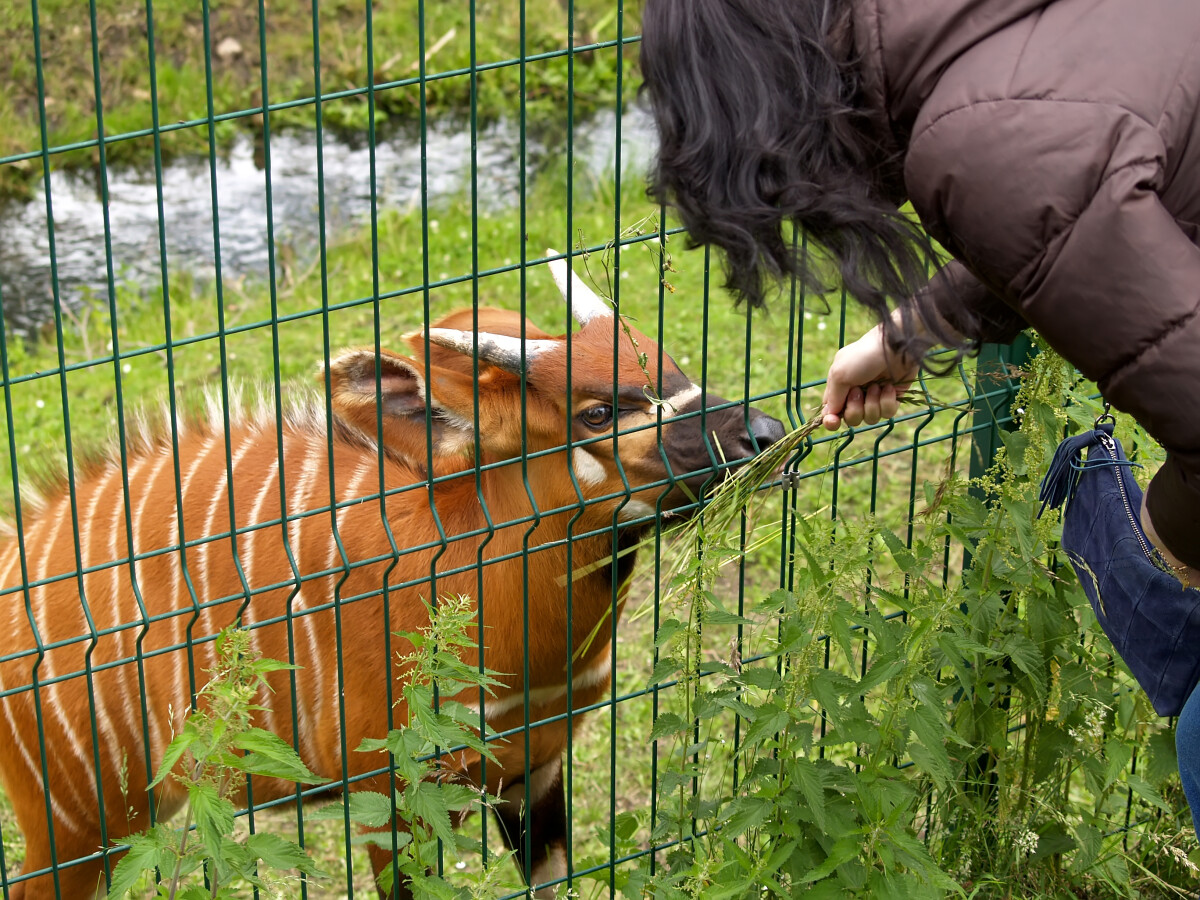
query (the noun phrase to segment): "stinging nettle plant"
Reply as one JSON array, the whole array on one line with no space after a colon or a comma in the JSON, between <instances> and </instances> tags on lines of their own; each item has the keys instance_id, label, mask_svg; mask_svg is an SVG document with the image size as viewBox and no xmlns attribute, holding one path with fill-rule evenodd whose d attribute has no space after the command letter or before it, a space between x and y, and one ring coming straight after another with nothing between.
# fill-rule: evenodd
<instances>
[{"instance_id":1,"label":"stinging nettle plant","mask_svg":"<svg viewBox=\"0 0 1200 900\"><path fill-rule=\"evenodd\" d=\"M179 780L188 794L182 825L160 824L127 839L128 850L112 872L109 897L148 896L186 900L242 897L248 887L267 897L294 897L299 880L326 877L302 846L271 831L260 830L241 839L235 838L235 799L247 775L260 775L311 786L322 783L278 736L251 725L257 695L268 672L292 667L254 654L250 630L229 627L217 636L217 663L178 735L172 740L152 787L169 777ZM482 877L470 886L451 885L433 872L446 848L457 854L481 853L480 843L454 829L468 814L505 802L475 789L456 769L455 753L467 749L493 757L478 729L478 714L460 703L441 699L471 688L487 692L497 683L492 673L463 662L463 654L474 647L475 604L466 596L449 596L428 607L430 625L422 631L395 635L412 649L397 652L396 665L407 672L400 692L407 703L407 720L383 738L364 741L359 752L388 754L380 761L394 766L397 784L392 796L370 791L355 792L306 814L308 822L336 821L372 829L353 838L355 844L375 843L395 852L395 865L383 872L378 883L387 892L399 876L416 897L488 897L494 894L493 883L511 852L490 855ZM186 764L182 775L169 773L182 758Z\"/></svg>"},{"instance_id":2,"label":"stinging nettle plant","mask_svg":"<svg viewBox=\"0 0 1200 900\"><path fill-rule=\"evenodd\" d=\"M734 613L721 598L721 568L746 554L732 525L779 461L727 484L704 516L682 530L684 549L671 586L672 610L659 624L651 687L667 682L650 736L661 749L656 812L619 816L612 837L619 852L635 852L646 840L672 848L617 876L624 896L685 897L916 897L1185 896L1196 877L1190 821L1178 784L1172 730L1152 710L1100 632L1070 567L1056 552L1057 517L1037 517L1040 476L1065 431L1090 427L1099 410L1092 387L1044 345L1019 376L1018 429L1003 434L1003 447L987 475L973 483L953 476L925 487L927 507L914 521L829 519L827 512L790 511L791 583ZM1162 456L1134 422L1119 426L1142 462ZM971 550L961 572L946 562L965 547Z\"/></svg>"},{"instance_id":3,"label":"stinging nettle plant","mask_svg":"<svg viewBox=\"0 0 1200 900\"><path fill-rule=\"evenodd\" d=\"M162 822L128 839L128 850L112 871L108 897L123 897L129 894L184 900L225 897L238 885L254 887L271 896L287 896L280 892L298 877L320 875L320 870L301 846L270 831L258 831L240 840L234 839L235 797L251 774L304 784L321 783L291 747L274 734L251 725L259 690L268 690L266 674L292 667L279 661L263 658L254 651L251 632L232 626L216 635L216 661L207 684L197 692L196 708L189 713L179 733L170 741L150 790L172 777L186 789L187 801L181 827ZM182 774L170 774L180 760L186 762Z\"/></svg>"}]
</instances>

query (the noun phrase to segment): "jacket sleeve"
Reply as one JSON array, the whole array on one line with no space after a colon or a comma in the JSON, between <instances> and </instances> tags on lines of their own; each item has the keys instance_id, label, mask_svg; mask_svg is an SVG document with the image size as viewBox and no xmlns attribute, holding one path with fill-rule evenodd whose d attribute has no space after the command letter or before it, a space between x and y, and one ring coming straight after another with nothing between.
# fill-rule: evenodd
<instances>
[{"instance_id":1,"label":"jacket sleeve","mask_svg":"<svg viewBox=\"0 0 1200 900\"><path fill-rule=\"evenodd\" d=\"M1133 415L1167 449L1168 460L1152 481L1146 504L1155 529L1168 550L1190 565L1200 567L1200 252L1159 200L1165 151L1154 128L1123 110L1097 104L1009 101L950 113L928 128L911 148L905 171L914 203L930 231L989 285L1005 296L1056 350L1096 383L1112 405Z\"/></svg>"},{"instance_id":2,"label":"jacket sleeve","mask_svg":"<svg viewBox=\"0 0 1200 900\"><path fill-rule=\"evenodd\" d=\"M1010 343L1029 326L1024 319L978 279L959 261L951 260L933 276L926 286L913 297L913 305L923 319L939 318L964 337L976 343Z\"/></svg>"}]
</instances>

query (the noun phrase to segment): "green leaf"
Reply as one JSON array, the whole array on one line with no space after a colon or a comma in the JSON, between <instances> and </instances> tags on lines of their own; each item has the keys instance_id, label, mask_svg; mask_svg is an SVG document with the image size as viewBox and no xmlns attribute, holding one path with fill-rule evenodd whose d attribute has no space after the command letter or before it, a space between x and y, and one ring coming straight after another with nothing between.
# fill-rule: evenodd
<instances>
[{"instance_id":1,"label":"green leaf","mask_svg":"<svg viewBox=\"0 0 1200 900\"><path fill-rule=\"evenodd\" d=\"M426 874L417 874L412 876L409 886L414 900L468 900L470 895L466 888L454 887L436 875Z\"/></svg>"},{"instance_id":2,"label":"green leaf","mask_svg":"<svg viewBox=\"0 0 1200 900\"><path fill-rule=\"evenodd\" d=\"M310 771L293 748L277 735L259 728L252 728L232 738L231 745L247 753L239 767L248 773L306 784L318 784L325 780Z\"/></svg>"},{"instance_id":3,"label":"green leaf","mask_svg":"<svg viewBox=\"0 0 1200 900\"><path fill-rule=\"evenodd\" d=\"M162 828L156 828L145 834L130 836L127 840L130 848L113 869L108 897L116 899L121 898L137 884L146 873L150 873L167 862L167 845Z\"/></svg>"},{"instance_id":4,"label":"green leaf","mask_svg":"<svg viewBox=\"0 0 1200 900\"><path fill-rule=\"evenodd\" d=\"M153 781L147 787L152 788L160 784L174 768L176 764L185 752L200 739L199 733L190 726L190 719L180 733L170 742L165 750L157 773Z\"/></svg>"},{"instance_id":5,"label":"green leaf","mask_svg":"<svg viewBox=\"0 0 1200 900\"><path fill-rule=\"evenodd\" d=\"M887 682L905 670L909 660L902 657L888 659L882 656L878 656L873 659L866 673L860 680L858 684L858 690L864 694L868 693L878 686Z\"/></svg>"},{"instance_id":6,"label":"green leaf","mask_svg":"<svg viewBox=\"0 0 1200 900\"><path fill-rule=\"evenodd\" d=\"M756 717L747 730L743 740L744 744L749 746L758 742L774 738L775 734L783 730L791 720L791 716L789 712L773 702L769 702L762 705L756 713Z\"/></svg>"},{"instance_id":7,"label":"green leaf","mask_svg":"<svg viewBox=\"0 0 1200 900\"><path fill-rule=\"evenodd\" d=\"M1059 823L1052 823L1040 829L1039 828L1037 849L1029 858L1033 860L1040 859L1054 855L1066 853L1075 849L1076 843L1063 825Z\"/></svg>"},{"instance_id":8,"label":"green leaf","mask_svg":"<svg viewBox=\"0 0 1200 900\"><path fill-rule=\"evenodd\" d=\"M1173 731L1160 731L1151 735L1148 742L1149 752L1143 773L1147 781L1153 785L1160 785L1169 778L1179 774L1176 744Z\"/></svg>"},{"instance_id":9,"label":"green leaf","mask_svg":"<svg viewBox=\"0 0 1200 900\"><path fill-rule=\"evenodd\" d=\"M474 732L452 718L434 711L432 706L409 706L409 712L413 717L411 729L420 733L429 742L442 747L452 747L462 744L469 746L474 742L482 746Z\"/></svg>"},{"instance_id":10,"label":"green leaf","mask_svg":"<svg viewBox=\"0 0 1200 900\"><path fill-rule=\"evenodd\" d=\"M689 728L689 724L676 714L667 712L659 714L655 720L649 737L650 741L658 740L671 735L681 733Z\"/></svg>"},{"instance_id":11,"label":"green leaf","mask_svg":"<svg viewBox=\"0 0 1200 900\"><path fill-rule=\"evenodd\" d=\"M1027 434L1017 431L997 430L999 435L1005 446L1008 460L1015 476L1024 476L1028 474L1028 469L1025 462L1025 455L1029 442Z\"/></svg>"},{"instance_id":12,"label":"green leaf","mask_svg":"<svg viewBox=\"0 0 1200 900\"><path fill-rule=\"evenodd\" d=\"M745 796L734 799L728 806L723 833L730 838L739 836L747 831L760 825L768 819L775 810L775 806L770 800L754 796Z\"/></svg>"},{"instance_id":13,"label":"green leaf","mask_svg":"<svg viewBox=\"0 0 1200 900\"><path fill-rule=\"evenodd\" d=\"M902 539L889 530L884 529L880 531L880 535L902 572L908 575L916 575L921 573L922 567Z\"/></svg>"},{"instance_id":14,"label":"green leaf","mask_svg":"<svg viewBox=\"0 0 1200 900\"><path fill-rule=\"evenodd\" d=\"M783 684L779 674L773 666L756 665L744 667L741 672L734 680L743 685L769 691L777 689Z\"/></svg>"},{"instance_id":15,"label":"green leaf","mask_svg":"<svg viewBox=\"0 0 1200 900\"><path fill-rule=\"evenodd\" d=\"M663 656L655 664L653 670L646 683L648 689L653 688L662 683L672 680L683 667L682 661L670 656Z\"/></svg>"},{"instance_id":16,"label":"green leaf","mask_svg":"<svg viewBox=\"0 0 1200 900\"><path fill-rule=\"evenodd\" d=\"M394 837L397 851L412 842L412 835L404 831L367 832L355 834L351 838L351 843L357 846L375 845L391 851Z\"/></svg>"},{"instance_id":17,"label":"green leaf","mask_svg":"<svg viewBox=\"0 0 1200 900\"><path fill-rule=\"evenodd\" d=\"M253 858L272 868L287 871L292 870L315 876L319 871L317 865L300 846L272 832L258 832L248 836L245 841L245 846Z\"/></svg>"},{"instance_id":18,"label":"green leaf","mask_svg":"<svg viewBox=\"0 0 1200 900\"><path fill-rule=\"evenodd\" d=\"M235 810L233 804L221 796L215 786L207 784L189 784L187 793L190 809L201 841L209 854L218 857L223 838L233 832Z\"/></svg>"},{"instance_id":19,"label":"green leaf","mask_svg":"<svg viewBox=\"0 0 1200 900\"><path fill-rule=\"evenodd\" d=\"M805 884L821 880L829 875L839 866L857 856L862 845L862 838L856 834L838 839L823 862L803 875L796 879L797 883Z\"/></svg>"},{"instance_id":20,"label":"green leaf","mask_svg":"<svg viewBox=\"0 0 1200 900\"><path fill-rule=\"evenodd\" d=\"M1157 790L1141 777L1130 773L1125 773L1125 782L1141 799L1170 815L1174 815L1174 810L1166 803Z\"/></svg>"},{"instance_id":21,"label":"green leaf","mask_svg":"<svg viewBox=\"0 0 1200 900\"><path fill-rule=\"evenodd\" d=\"M450 810L446 800L446 796L436 783L423 781L407 785L404 790L404 798L408 809L417 818L431 829L437 837L448 843L453 841L453 829L450 817Z\"/></svg>"},{"instance_id":22,"label":"green leaf","mask_svg":"<svg viewBox=\"0 0 1200 900\"><path fill-rule=\"evenodd\" d=\"M756 624L752 620L740 615L729 612L725 609L716 595L706 591L704 595L710 605L703 610L702 619L706 625L743 625L748 626Z\"/></svg>"},{"instance_id":23,"label":"green leaf","mask_svg":"<svg viewBox=\"0 0 1200 900\"><path fill-rule=\"evenodd\" d=\"M795 757L789 767L789 772L805 799L805 809L812 817L813 821L822 832L827 832L825 784L821 771L812 760L802 757Z\"/></svg>"},{"instance_id":24,"label":"green leaf","mask_svg":"<svg viewBox=\"0 0 1200 900\"><path fill-rule=\"evenodd\" d=\"M908 710L907 722L917 740L908 744L908 752L913 761L924 771L932 777L939 788L945 789L954 777L954 772L945 743L946 738L953 734L943 706L931 707L918 703Z\"/></svg>"},{"instance_id":25,"label":"green leaf","mask_svg":"<svg viewBox=\"0 0 1200 900\"><path fill-rule=\"evenodd\" d=\"M683 623L673 618L669 618L661 622L657 633L655 637L654 646L657 648L661 648L673 639L676 635L685 630L687 626Z\"/></svg>"},{"instance_id":26,"label":"green leaf","mask_svg":"<svg viewBox=\"0 0 1200 900\"><path fill-rule=\"evenodd\" d=\"M1035 686L1042 687L1045 679L1044 670L1044 660L1041 652L1036 644L1022 633L1011 633L1002 644L1003 651L1011 657L1015 665L1023 672L1028 675Z\"/></svg>"},{"instance_id":27,"label":"green leaf","mask_svg":"<svg viewBox=\"0 0 1200 900\"><path fill-rule=\"evenodd\" d=\"M262 675L277 671L281 671L300 670L299 666L267 657L262 657L252 662L252 668L255 673Z\"/></svg>"},{"instance_id":28,"label":"green leaf","mask_svg":"<svg viewBox=\"0 0 1200 900\"><path fill-rule=\"evenodd\" d=\"M406 783L412 783L423 779L427 773L427 765L416 761L416 757L424 756L428 750L432 749L429 744L416 730L408 728L399 728L391 731L383 741L365 740L358 750L385 750L393 755L395 768L399 778Z\"/></svg>"},{"instance_id":29,"label":"green leaf","mask_svg":"<svg viewBox=\"0 0 1200 900\"><path fill-rule=\"evenodd\" d=\"M369 791L356 791L343 798L343 802L333 802L306 813L306 819L314 821L344 821L346 808L349 805L349 817L352 822L369 827L383 827L392 820L392 803L387 795Z\"/></svg>"}]
</instances>

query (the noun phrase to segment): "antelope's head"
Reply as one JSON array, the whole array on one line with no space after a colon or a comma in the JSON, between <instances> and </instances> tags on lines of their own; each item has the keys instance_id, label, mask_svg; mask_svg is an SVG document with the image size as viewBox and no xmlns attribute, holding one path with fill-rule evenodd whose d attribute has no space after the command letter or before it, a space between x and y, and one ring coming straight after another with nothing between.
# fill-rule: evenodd
<instances>
[{"instance_id":1,"label":"antelope's head","mask_svg":"<svg viewBox=\"0 0 1200 900\"><path fill-rule=\"evenodd\" d=\"M622 319L558 258L549 266L580 330L553 337L512 311L486 308L454 312L427 330L406 336L412 358L385 352L379 358L378 396L375 353L351 350L333 362L334 404L339 416L369 434L377 433L377 395L382 401L383 439L389 450L409 460L427 460L430 441L435 458L457 457L479 450L483 464L521 457L542 459L569 447L572 500L576 486L584 498L609 497L622 503L623 516L638 516L688 505L718 472L747 461L783 436L782 423L758 410L726 401L691 381L656 342Z\"/></svg>"}]
</instances>

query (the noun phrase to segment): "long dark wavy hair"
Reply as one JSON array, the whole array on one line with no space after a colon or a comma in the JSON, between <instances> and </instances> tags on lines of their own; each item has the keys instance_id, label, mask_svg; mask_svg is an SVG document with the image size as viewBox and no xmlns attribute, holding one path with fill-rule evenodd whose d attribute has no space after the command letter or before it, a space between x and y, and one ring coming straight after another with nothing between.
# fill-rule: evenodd
<instances>
[{"instance_id":1,"label":"long dark wavy hair","mask_svg":"<svg viewBox=\"0 0 1200 900\"><path fill-rule=\"evenodd\" d=\"M752 307L764 306L770 288L789 275L804 280L811 289L824 290L804 243L817 245L830 258L848 292L888 323L890 307L912 294L926 282L930 245L919 225L897 210L904 199L898 152L891 144L886 125L864 103L853 44L848 0L645 0L640 58L644 88L656 121L661 146L648 182L651 197L676 209L694 245L714 245L723 252L727 288ZM936 320L925 322L939 342L954 344L957 339ZM894 345L907 345L908 317L899 332L887 331ZM794 224L808 239L803 243L792 240Z\"/></svg>"}]
</instances>

